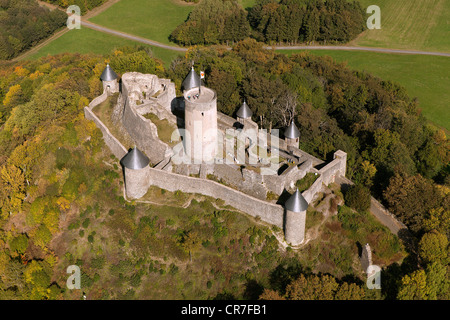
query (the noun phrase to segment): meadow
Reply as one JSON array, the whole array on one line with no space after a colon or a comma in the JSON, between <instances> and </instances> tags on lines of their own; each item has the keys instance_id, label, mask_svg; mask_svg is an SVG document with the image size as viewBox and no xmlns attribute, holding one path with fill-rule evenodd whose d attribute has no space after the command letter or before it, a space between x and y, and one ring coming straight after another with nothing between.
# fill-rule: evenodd
<instances>
[{"instance_id":1,"label":"meadow","mask_svg":"<svg viewBox=\"0 0 450 320\"><path fill-rule=\"evenodd\" d=\"M82 28L80 29L73 29L48 44L29 57L32 59L37 59L44 56L57 54L67 52L85 54L85 53L106 54L113 52L117 48L124 46L133 46L138 45L151 48L153 55L163 61L165 66L168 67L173 59L179 54L178 52L157 47L147 45L94 30L87 28Z\"/></svg>"},{"instance_id":2,"label":"meadow","mask_svg":"<svg viewBox=\"0 0 450 320\"><path fill-rule=\"evenodd\" d=\"M429 51L433 51L450 52L450 1L446 0L359 0L365 11L369 5L379 5L381 12L381 29L377 30L367 30L349 44L358 46L381 47L403 49L409 49ZM371 15L367 13L367 18Z\"/></svg>"},{"instance_id":3,"label":"meadow","mask_svg":"<svg viewBox=\"0 0 450 320\"><path fill-rule=\"evenodd\" d=\"M117 30L147 38L156 41L167 44L172 44L168 38L171 32L180 24L185 21L194 6L186 4L181 4L181 1L165 0L154 0L150 1L142 0L121 0L103 12L96 16L89 19L91 22Z\"/></svg>"},{"instance_id":4,"label":"meadow","mask_svg":"<svg viewBox=\"0 0 450 320\"><path fill-rule=\"evenodd\" d=\"M435 124L450 131L450 118L448 115L450 100L450 59L446 57L415 55L387 54L383 53L346 51L318 50L307 50L315 55L324 56L329 56L339 62L345 62L350 69L365 71L386 80L390 80L396 82L405 87L408 93L412 97L417 97L424 115ZM300 50L280 50L276 52L284 53L289 55L300 52Z\"/></svg>"}]
</instances>

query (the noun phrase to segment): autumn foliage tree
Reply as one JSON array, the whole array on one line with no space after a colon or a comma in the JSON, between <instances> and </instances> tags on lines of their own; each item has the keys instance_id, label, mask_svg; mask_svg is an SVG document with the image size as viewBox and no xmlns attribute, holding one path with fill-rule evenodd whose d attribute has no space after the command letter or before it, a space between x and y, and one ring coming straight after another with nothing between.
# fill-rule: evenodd
<instances>
[{"instance_id":1,"label":"autumn foliage tree","mask_svg":"<svg viewBox=\"0 0 450 320\"><path fill-rule=\"evenodd\" d=\"M260 299L265 300L345 300L360 300L364 299L365 295L364 289L356 284L344 282L340 285L335 278L329 275L315 274L305 275L300 273L300 276L289 283L286 287L285 294L281 294L275 290L267 289L260 295Z\"/></svg>"},{"instance_id":2,"label":"autumn foliage tree","mask_svg":"<svg viewBox=\"0 0 450 320\"><path fill-rule=\"evenodd\" d=\"M388 209L395 213L412 231L419 232L423 227L424 219L427 218L431 210L438 208L443 201L443 198L447 198L448 196L443 197L440 193L435 185L429 180L420 175L410 176L404 173L398 172L389 180L389 184L384 193L384 198L388 204ZM448 208L443 209L448 211Z\"/></svg>"},{"instance_id":3,"label":"autumn foliage tree","mask_svg":"<svg viewBox=\"0 0 450 320\"><path fill-rule=\"evenodd\" d=\"M0 16L0 30L3 30L0 34L0 60L5 59L11 59L50 35L65 24L67 17L65 13L59 10L50 11L48 8L39 6L38 1L16 0L6 0L0 2L0 9L2 13Z\"/></svg>"}]
</instances>

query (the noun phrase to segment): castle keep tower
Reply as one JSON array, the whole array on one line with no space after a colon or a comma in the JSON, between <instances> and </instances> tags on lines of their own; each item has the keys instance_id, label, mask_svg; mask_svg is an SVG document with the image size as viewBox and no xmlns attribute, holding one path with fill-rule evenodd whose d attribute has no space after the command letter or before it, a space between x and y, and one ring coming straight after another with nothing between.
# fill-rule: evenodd
<instances>
[{"instance_id":1,"label":"castle keep tower","mask_svg":"<svg viewBox=\"0 0 450 320\"><path fill-rule=\"evenodd\" d=\"M118 76L111 67L110 67L108 63L107 65L102 73L100 77L103 83L103 89L104 93L105 91L109 94L119 92L119 85L117 81Z\"/></svg>"},{"instance_id":2,"label":"castle keep tower","mask_svg":"<svg viewBox=\"0 0 450 320\"><path fill-rule=\"evenodd\" d=\"M306 212L308 204L298 189L297 189L293 195L286 201L285 206L286 213L285 218L285 236L286 242L291 244L292 246L296 246L300 244L304 241L305 231L306 216Z\"/></svg>"},{"instance_id":3,"label":"castle keep tower","mask_svg":"<svg viewBox=\"0 0 450 320\"><path fill-rule=\"evenodd\" d=\"M182 83L185 106L185 125L186 135L184 143L186 154L194 163L211 162L215 159L217 147L217 99L215 91L201 85L201 80L193 68Z\"/></svg>"},{"instance_id":4,"label":"castle keep tower","mask_svg":"<svg viewBox=\"0 0 450 320\"><path fill-rule=\"evenodd\" d=\"M299 148L299 139L300 133L293 120L290 125L285 129L284 133L286 144L289 149L290 146L294 147Z\"/></svg>"},{"instance_id":5,"label":"castle keep tower","mask_svg":"<svg viewBox=\"0 0 450 320\"><path fill-rule=\"evenodd\" d=\"M120 160L124 168L125 180L125 185L126 193L127 197L134 199L141 198L147 192L148 188L147 175L147 171L149 163L149 158L138 149L135 147Z\"/></svg>"}]
</instances>

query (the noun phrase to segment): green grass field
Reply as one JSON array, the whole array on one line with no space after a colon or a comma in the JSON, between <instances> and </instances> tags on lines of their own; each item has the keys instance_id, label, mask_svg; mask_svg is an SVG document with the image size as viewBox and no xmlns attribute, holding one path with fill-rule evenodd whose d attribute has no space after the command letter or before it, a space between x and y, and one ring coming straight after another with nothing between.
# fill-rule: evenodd
<instances>
[{"instance_id":1,"label":"green grass field","mask_svg":"<svg viewBox=\"0 0 450 320\"><path fill-rule=\"evenodd\" d=\"M184 5L172 0L121 0L103 12L88 20L94 23L117 30L136 35L163 43L167 44L171 44L168 38L171 32L180 24L185 21L188 15L194 7L193 5Z\"/></svg>"},{"instance_id":2,"label":"green grass field","mask_svg":"<svg viewBox=\"0 0 450 320\"><path fill-rule=\"evenodd\" d=\"M43 56L57 54L67 52L84 54L85 53L106 54L111 52L116 48L126 46L142 45L151 48L154 56L164 61L165 67L169 66L171 61L179 54L178 52L142 44L129 40L87 28L71 30L42 48L30 57L32 59L37 59Z\"/></svg>"},{"instance_id":3,"label":"green grass field","mask_svg":"<svg viewBox=\"0 0 450 320\"><path fill-rule=\"evenodd\" d=\"M446 0L359 0L365 11L369 5L378 5L381 10L381 30L367 30L356 39L350 43L359 46L381 47L403 49L410 49L430 51L450 52L450 1ZM367 14L367 18L371 15Z\"/></svg>"},{"instance_id":4,"label":"green grass field","mask_svg":"<svg viewBox=\"0 0 450 320\"><path fill-rule=\"evenodd\" d=\"M340 51L320 50L308 50L313 54L322 56L326 55L330 56L339 62L347 61L347 65L352 69L366 71L385 80L391 80L396 82L405 87L408 93L412 97L418 97L423 114L430 120L436 124L450 131L450 119L449 115L450 97L450 58L434 56L410 55L389 54L366 52ZM289 54L300 51L288 50L279 50L278 52Z\"/></svg>"}]
</instances>

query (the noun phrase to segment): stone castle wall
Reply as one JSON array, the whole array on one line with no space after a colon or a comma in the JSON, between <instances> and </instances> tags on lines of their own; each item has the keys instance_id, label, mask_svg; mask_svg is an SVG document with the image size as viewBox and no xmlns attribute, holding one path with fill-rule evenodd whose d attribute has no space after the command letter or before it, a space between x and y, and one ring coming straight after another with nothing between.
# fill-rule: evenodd
<instances>
[{"instance_id":1,"label":"stone castle wall","mask_svg":"<svg viewBox=\"0 0 450 320\"><path fill-rule=\"evenodd\" d=\"M274 204L261 200L255 198L244 193L211 180L191 177L149 167L145 167L146 173L142 175L143 180L147 180L144 185L148 188L151 185L173 192L179 190L186 193L197 193L223 200L227 204L254 217L260 217L261 220L279 227L283 229L284 208L280 205Z\"/></svg>"},{"instance_id":2,"label":"stone castle wall","mask_svg":"<svg viewBox=\"0 0 450 320\"><path fill-rule=\"evenodd\" d=\"M92 120L101 131L103 135L103 139L105 143L109 148L114 155L119 159L125 156L128 151L111 133L107 127L103 123L94 113L92 110L92 108L105 101L107 97L106 92L104 94L98 97L91 102L88 106L84 108L85 118L89 120Z\"/></svg>"},{"instance_id":3,"label":"stone castle wall","mask_svg":"<svg viewBox=\"0 0 450 320\"><path fill-rule=\"evenodd\" d=\"M121 99L118 101L123 101L122 112L122 124L139 149L143 151L150 159L151 163L156 164L164 160L167 154L166 153L171 151L170 147L158 138L157 127L150 120L145 118L137 112L135 103L129 99L129 89L127 86L128 77L131 77L134 73L130 75L126 74L123 75L122 86ZM150 93L155 90L148 87L147 89ZM152 83L157 80L152 78ZM152 84L157 86L160 84L158 83Z\"/></svg>"},{"instance_id":4,"label":"stone castle wall","mask_svg":"<svg viewBox=\"0 0 450 320\"><path fill-rule=\"evenodd\" d=\"M346 153L338 150L335 154L335 159L320 170L313 167L324 162L297 148L290 148L291 154L281 153L287 147L284 140L268 135L267 144L279 148L282 156L288 159L295 159L292 155L298 158L300 165L291 166L279 175L261 175L257 171L235 165L203 165L177 166L177 173L173 173L170 158L173 153L172 149L158 138L157 127L149 120L142 116L147 113L155 113L159 119L168 119L170 123L178 122L177 117L171 113L175 98L175 86L170 80L159 79L155 76L136 73L128 73L123 75L120 95L115 109L124 127L137 146L148 156L153 164L158 164L153 168L149 166L139 170L124 169L127 198L141 198L152 185L172 192L178 190L187 193L197 193L223 200L227 204L254 217L259 217L261 220L287 230L291 235L304 234L304 221L307 215L299 216L295 214L291 220L298 223L289 223L283 206L265 201L268 190L281 194L283 190L291 188L296 181L304 177L307 172L315 172L320 176L309 189L302 193L309 204L323 186L333 182L336 176L345 175ZM105 142L116 157L120 159L128 152L91 110L94 106L106 100L107 92L93 100L85 110L86 118L95 122L102 132ZM232 127L237 121L218 112L216 117L226 127ZM207 179L208 174L212 174L235 188ZM198 174L200 178L188 176L190 174ZM208 111L211 107L207 106L202 112ZM253 126L257 127L257 123L251 122ZM206 115L202 113L202 118Z\"/></svg>"}]
</instances>

